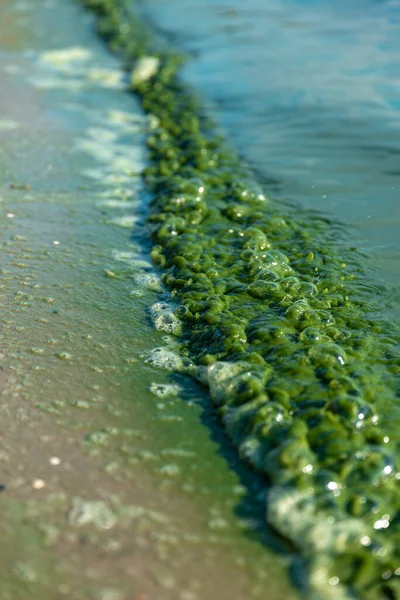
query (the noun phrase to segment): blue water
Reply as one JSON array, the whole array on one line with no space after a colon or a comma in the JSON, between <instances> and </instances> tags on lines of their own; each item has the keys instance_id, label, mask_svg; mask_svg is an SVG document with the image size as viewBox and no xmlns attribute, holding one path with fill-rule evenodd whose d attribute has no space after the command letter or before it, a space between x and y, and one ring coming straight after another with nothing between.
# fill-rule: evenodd
<instances>
[{"instance_id":1,"label":"blue water","mask_svg":"<svg viewBox=\"0 0 400 600\"><path fill-rule=\"evenodd\" d=\"M189 53L192 58L185 67L184 77L212 103L215 114L236 147L267 183L271 194L278 198L297 202L305 208L317 209L351 226L348 235L356 246L369 254L368 265L376 281L385 286L387 311L398 320L400 312L400 105L400 0L388 0L245 0L143 0L144 13L181 49Z\"/></svg>"}]
</instances>

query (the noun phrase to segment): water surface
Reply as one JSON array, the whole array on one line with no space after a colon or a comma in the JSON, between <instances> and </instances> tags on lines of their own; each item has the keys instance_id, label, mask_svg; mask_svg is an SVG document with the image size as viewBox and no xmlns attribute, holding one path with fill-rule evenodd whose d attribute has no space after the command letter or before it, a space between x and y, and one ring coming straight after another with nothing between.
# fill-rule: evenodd
<instances>
[{"instance_id":1,"label":"water surface","mask_svg":"<svg viewBox=\"0 0 400 600\"><path fill-rule=\"evenodd\" d=\"M400 287L398 281L398 268L400 256L400 75L400 4L397 0L344 2L283 0L189 0L183 3L178 0L146 0L141 3L146 16L181 49L191 54L183 75L211 101L218 121L223 125L234 144L266 183L271 194L279 199L297 203L303 208L321 211L350 227L347 240L369 255L368 266L376 282L386 287L385 303L389 316L400 317Z\"/></svg>"}]
</instances>

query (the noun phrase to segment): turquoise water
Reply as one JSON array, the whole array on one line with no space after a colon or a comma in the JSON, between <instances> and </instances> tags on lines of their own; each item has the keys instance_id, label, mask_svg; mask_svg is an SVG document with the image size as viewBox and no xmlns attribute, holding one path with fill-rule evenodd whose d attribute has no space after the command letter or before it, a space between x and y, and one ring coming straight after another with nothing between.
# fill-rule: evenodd
<instances>
[{"instance_id":1,"label":"turquoise water","mask_svg":"<svg viewBox=\"0 0 400 600\"><path fill-rule=\"evenodd\" d=\"M400 285L398 279L400 252L400 197L399 193L400 155L400 2L363 0L344 2L280 0L188 0L184 3L174 0L147 0L141 4L145 14L176 46L192 55L184 70L184 77L208 98L217 117L234 144L266 183L271 194L279 200L297 204L303 208L320 211L345 225L347 239L365 253L368 266L374 281L373 294L381 294L388 316L400 317Z\"/></svg>"}]
</instances>

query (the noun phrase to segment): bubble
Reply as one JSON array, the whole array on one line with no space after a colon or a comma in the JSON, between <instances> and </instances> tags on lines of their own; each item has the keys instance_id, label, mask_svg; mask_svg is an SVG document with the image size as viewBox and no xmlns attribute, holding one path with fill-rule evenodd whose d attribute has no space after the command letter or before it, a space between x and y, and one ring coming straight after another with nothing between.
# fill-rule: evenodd
<instances>
[{"instance_id":1,"label":"bubble","mask_svg":"<svg viewBox=\"0 0 400 600\"><path fill-rule=\"evenodd\" d=\"M151 317L154 325L157 330L165 331L167 333L175 335L179 335L181 332L181 322L174 313L171 305L161 302L157 302L151 306L150 311Z\"/></svg>"},{"instance_id":2,"label":"bubble","mask_svg":"<svg viewBox=\"0 0 400 600\"><path fill-rule=\"evenodd\" d=\"M175 397L181 392L180 386L175 384L162 384L153 382L150 387L150 391L155 395L160 398Z\"/></svg>"},{"instance_id":3,"label":"bubble","mask_svg":"<svg viewBox=\"0 0 400 600\"><path fill-rule=\"evenodd\" d=\"M221 403L226 396L229 384L230 384L232 379L245 370L248 370L248 363L232 363L220 361L208 367L206 374L210 391L212 397L217 403ZM204 372L201 373L204 377Z\"/></svg>"},{"instance_id":4,"label":"bubble","mask_svg":"<svg viewBox=\"0 0 400 600\"><path fill-rule=\"evenodd\" d=\"M156 292L160 293L162 290L162 286L161 281L158 275L154 273L142 273L135 276L134 279L135 283L139 286L139 291L147 290Z\"/></svg>"},{"instance_id":5,"label":"bubble","mask_svg":"<svg viewBox=\"0 0 400 600\"><path fill-rule=\"evenodd\" d=\"M148 353L145 357L145 363L149 364L154 367L171 371L178 371L182 368L183 364L182 358L177 354L169 349L162 347L156 347Z\"/></svg>"}]
</instances>

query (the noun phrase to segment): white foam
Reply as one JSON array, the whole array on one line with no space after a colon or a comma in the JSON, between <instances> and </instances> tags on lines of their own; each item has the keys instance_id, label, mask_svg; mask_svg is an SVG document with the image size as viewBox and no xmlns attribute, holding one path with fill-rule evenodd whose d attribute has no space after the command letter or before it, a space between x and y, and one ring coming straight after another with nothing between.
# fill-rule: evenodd
<instances>
[{"instance_id":1,"label":"white foam","mask_svg":"<svg viewBox=\"0 0 400 600\"><path fill-rule=\"evenodd\" d=\"M156 292L160 293L163 290L160 278L156 273L140 273L134 277L134 280L141 290L147 290Z\"/></svg>"},{"instance_id":2,"label":"white foam","mask_svg":"<svg viewBox=\"0 0 400 600\"><path fill-rule=\"evenodd\" d=\"M100 87L121 90L126 89L125 78L125 74L121 71L117 69L103 68L90 68L87 73L87 79L92 82L96 83Z\"/></svg>"},{"instance_id":3,"label":"white foam","mask_svg":"<svg viewBox=\"0 0 400 600\"><path fill-rule=\"evenodd\" d=\"M119 217L116 217L109 221L109 223L123 228L127 228L131 229L138 221L138 216L134 215L128 215L130 214Z\"/></svg>"},{"instance_id":4,"label":"white foam","mask_svg":"<svg viewBox=\"0 0 400 600\"><path fill-rule=\"evenodd\" d=\"M179 335L181 332L181 323L174 313L172 309L171 305L163 302L157 302L150 307L150 314L155 327L157 329L173 335Z\"/></svg>"},{"instance_id":5,"label":"white foam","mask_svg":"<svg viewBox=\"0 0 400 600\"><path fill-rule=\"evenodd\" d=\"M267 519L276 529L288 539L292 540L302 551L303 555L313 561L313 567L310 571L311 577L311 587L315 592L315 599L322 597L327 600L344 600L349 598L343 585L331 585L329 581L330 575L331 554L344 554L354 540L359 539L365 532L365 525L360 519L348 518L331 523L327 519L326 513L317 511L312 493L303 492L291 487L271 486L268 495Z\"/></svg>"},{"instance_id":6,"label":"white foam","mask_svg":"<svg viewBox=\"0 0 400 600\"><path fill-rule=\"evenodd\" d=\"M162 347L156 347L148 353L145 357L145 363L149 364L152 366L166 370L173 371L179 371L182 369L183 363L182 359L179 355L172 351L168 348Z\"/></svg>"},{"instance_id":7,"label":"white foam","mask_svg":"<svg viewBox=\"0 0 400 600\"><path fill-rule=\"evenodd\" d=\"M176 384L164 384L153 382L150 387L150 391L155 395L160 398L176 397L181 391L181 387Z\"/></svg>"},{"instance_id":8,"label":"white foam","mask_svg":"<svg viewBox=\"0 0 400 600\"><path fill-rule=\"evenodd\" d=\"M160 64L160 58L152 56L147 56L139 59L136 64L132 72L131 77L131 84L134 88L138 84L146 81L156 74Z\"/></svg>"},{"instance_id":9,"label":"white foam","mask_svg":"<svg viewBox=\"0 0 400 600\"><path fill-rule=\"evenodd\" d=\"M206 372L203 371L199 373L203 381L206 379L210 392L211 396L215 403L220 404L222 403L229 393L230 388L236 376L249 369L248 363L242 362L231 363L229 362L218 361L207 368Z\"/></svg>"},{"instance_id":10,"label":"white foam","mask_svg":"<svg viewBox=\"0 0 400 600\"><path fill-rule=\"evenodd\" d=\"M84 64L88 62L92 57L93 53L86 48L74 46L58 50L46 51L40 54L39 59L44 64L64 73L71 73L76 66L77 63Z\"/></svg>"}]
</instances>

